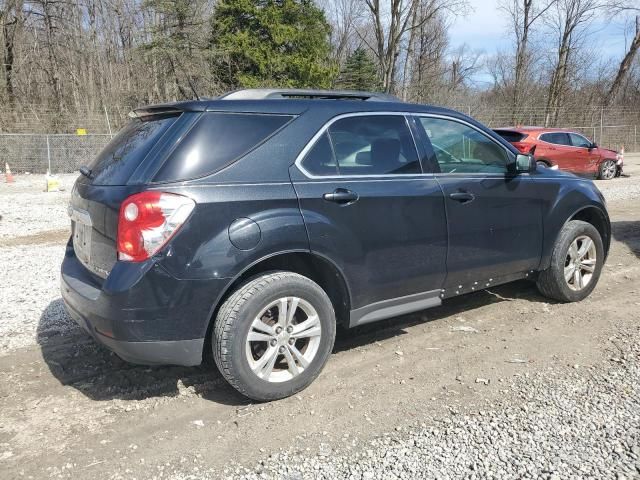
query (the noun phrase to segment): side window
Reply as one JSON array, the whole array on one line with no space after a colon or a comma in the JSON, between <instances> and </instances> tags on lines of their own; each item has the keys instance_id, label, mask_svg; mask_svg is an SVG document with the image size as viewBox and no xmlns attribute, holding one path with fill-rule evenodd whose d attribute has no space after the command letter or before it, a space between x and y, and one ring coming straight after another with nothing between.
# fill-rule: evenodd
<instances>
[{"instance_id":1,"label":"side window","mask_svg":"<svg viewBox=\"0 0 640 480\"><path fill-rule=\"evenodd\" d=\"M200 177L214 173L237 160L256 147L290 121L294 117L281 115L259 114L245 114L205 112L200 119L174 151L155 176L154 181L176 181Z\"/></svg>"},{"instance_id":2,"label":"side window","mask_svg":"<svg viewBox=\"0 0 640 480\"><path fill-rule=\"evenodd\" d=\"M546 133L540 136L540 139L546 142L558 145L572 146L569 137L566 133L556 132L554 133Z\"/></svg>"},{"instance_id":3,"label":"side window","mask_svg":"<svg viewBox=\"0 0 640 480\"><path fill-rule=\"evenodd\" d=\"M405 117L400 115L372 115L350 117L344 118L333 123L328 130L338 166L339 174L344 176L353 175L412 174L421 173L421 169L411 133L407 125Z\"/></svg>"},{"instance_id":4,"label":"side window","mask_svg":"<svg viewBox=\"0 0 640 480\"><path fill-rule=\"evenodd\" d=\"M420 121L432 145L441 173L506 173L509 160L509 153L501 146L482 133L466 125L452 120L429 117L420 117Z\"/></svg>"},{"instance_id":5,"label":"side window","mask_svg":"<svg viewBox=\"0 0 640 480\"><path fill-rule=\"evenodd\" d=\"M304 169L312 175L323 176L329 176L338 174L337 166L329 139L325 132L316 142L312 148L307 154L302 162Z\"/></svg>"},{"instance_id":6,"label":"side window","mask_svg":"<svg viewBox=\"0 0 640 480\"><path fill-rule=\"evenodd\" d=\"M569 134L571 141L572 145L576 147L587 148L591 147L591 142L584 137L580 135L572 133Z\"/></svg>"}]
</instances>

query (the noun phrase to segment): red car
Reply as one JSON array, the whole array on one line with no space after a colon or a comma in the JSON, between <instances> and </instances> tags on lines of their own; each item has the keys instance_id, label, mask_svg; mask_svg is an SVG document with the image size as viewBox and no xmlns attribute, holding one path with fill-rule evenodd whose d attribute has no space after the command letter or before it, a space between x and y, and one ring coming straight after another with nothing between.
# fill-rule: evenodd
<instances>
[{"instance_id":1,"label":"red car","mask_svg":"<svg viewBox=\"0 0 640 480\"><path fill-rule=\"evenodd\" d=\"M513 145L522 153L530 153L534 155L539 166L546 167L556 167L579 175L594 176L600 179L608 180L621 175L623 167L623 155L615 151L601 148L580 133L568 130L537 127L507 127L493 130Z\"/></svg>"}]
</instances>

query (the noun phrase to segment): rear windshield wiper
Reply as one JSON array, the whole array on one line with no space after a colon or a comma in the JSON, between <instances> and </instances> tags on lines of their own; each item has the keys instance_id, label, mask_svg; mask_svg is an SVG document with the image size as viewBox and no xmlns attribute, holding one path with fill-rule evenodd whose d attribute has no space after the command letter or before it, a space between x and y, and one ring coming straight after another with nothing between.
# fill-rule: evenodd
<instances>
[{"instance_id":1,"label":"rear windshield wiper","mask_svg":"<svg viewBox=\"0 0 640 480\"><path fill-rule=\"evenodd\" d=\"M87 167L86 166L82 166L79 170L81 174L90 179L93 179L91 170Z\"/></svg>"}]
</instances>

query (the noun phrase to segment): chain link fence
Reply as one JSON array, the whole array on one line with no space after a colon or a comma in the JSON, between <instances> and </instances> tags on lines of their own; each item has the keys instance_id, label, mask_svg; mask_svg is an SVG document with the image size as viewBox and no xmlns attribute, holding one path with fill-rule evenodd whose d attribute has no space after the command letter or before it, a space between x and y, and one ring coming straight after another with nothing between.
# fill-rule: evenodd
<instances>
[{"instance_id":1,"label":"chain link fence","mask_svg":"<svg viewBox=\"0 0 640 480\"><path fill-rule=\"evenodd\" d=\"M90 163L100 151L104 148L111 138L109 134L76 135L66 134L46 135L40 134L0 134L0 161L3 168L5 162L9 163L13 173L44 173L48 171L52 173L68 173L76 171L82 166Z\"/></svg>"},{"instance_id":2,"label":"chain link fence","mask_svg":"<svg viewBox=\"0 0 640 480\"><path fill-rule=\"evenodd\" d=\"M87 165L104 147L115 133L127 120L128 107L111 107L91 112L78 112L74 115L57 115L64 126L58 127L51 124L54 113L33 106L23 111L0 111L0 168L7 161L14 173L44 173L48 170L52 173L66 173L77 171L80 166ZM603 147L619 151L623 146L626 152L640 152L638 132L640 125L640 111L621 108L586 107L582 109L564 109L558 112L556 125L582 133ZM493 107L489 105L461 105L452 107L473 117L492 128L503 127L516 124L543 125L547 112L542 108L531 109L517 116L521 121L514 121L514 114L509 109ZM75 135L76 128L86 129L88 135ZM50 131L68 133L46 133Z\"/></svg>"}]
</instances>

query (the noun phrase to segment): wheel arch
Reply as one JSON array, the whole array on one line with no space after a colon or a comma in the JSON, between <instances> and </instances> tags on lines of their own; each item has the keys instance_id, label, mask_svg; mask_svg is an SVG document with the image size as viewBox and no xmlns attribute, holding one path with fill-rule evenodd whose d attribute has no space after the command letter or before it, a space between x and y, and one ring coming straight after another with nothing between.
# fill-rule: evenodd
<instances>
[{"instance_id":1,"label":"wheel arch","mask_svg":"<svg viewBox=\"0 0 640 480\"><path fill-rule=\"evenodd\" d=\"M535 157L535 161L538 162L545 163L549 169L551 167L555 164L546 158L542 157L541 158Z\"/></svg>"},{"instance_id":2,"label":"wheel arch","mask_svg":"<svg viewBox=\"0 0 640 480\"><path fill-rule=\"evenodd\" d=\"M209 317L209 324L207 329L203 359L210 355L210 349L205 346L210 344L213 326L220 307L238 286L248 279L269 271L280 270L293 272L308 277L320 286L328 295L334 307L336 318L336 323L345 327L349 325L349 316L351 304L351 297L349 288L344 275L340 268L332 261L321 255L303 250L276 253L260 258L248 266L232 279L219 295L212 307Z\"/></svg>"},{"instance_id":3,"label":"wheel arch","mask_svg":"<svg viewBox=\"0 0 640 480\"><path fill-rule=\"evenodd\" d=\"M541 264L540 271L549 268L552 251L562 230L567 223L574 220L580 220L592 225L597 229L601 236L605 253L605 261L609 251L611 240L611 229L609 217L605 210L599 206L591 204L580 207L572 211L559 226L554 233L552 241L547 243Z\"/></svg>"},{"instance_id":4,"label":"wheel arch","mask_svg":"<svg viewBox=\"0 0 640 480\"><path fill-rule=\"evenodd\" d=\"M611 231L610 222L607 214L601 209L595 206L588 206L579 210L569 219L566 221L579 220L592 224L599 232L602 240L605 252L605 260L608 253L611 240Z\"/></svg>"}]
</instances>

